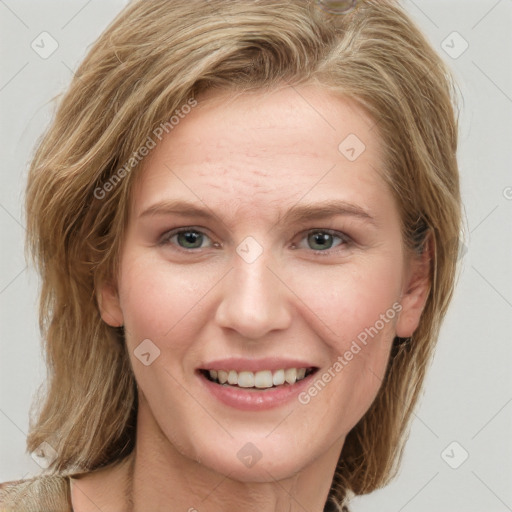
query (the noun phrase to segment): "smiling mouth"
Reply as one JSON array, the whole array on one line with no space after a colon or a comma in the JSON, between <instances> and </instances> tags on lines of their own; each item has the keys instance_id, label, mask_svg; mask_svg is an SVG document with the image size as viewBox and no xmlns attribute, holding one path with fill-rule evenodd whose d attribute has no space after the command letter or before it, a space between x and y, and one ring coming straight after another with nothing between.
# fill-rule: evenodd
<instances>
[{"instance_id":1,"label":"smiling mouth","mask_svg":"<svg viewBox=\"0 0 512 512\"><path fill-rule=\"evenodd\" d=\"M282 369L274 371L266 370L254 372L250 371L220 370L206 370L202 369L198 371L208 380L222 386L245 389L257 389L262 390L276 388L284 386L290 386L304 379L319 369L311 366L310 368L292 368Z\"/></svg>"}]
</instances>

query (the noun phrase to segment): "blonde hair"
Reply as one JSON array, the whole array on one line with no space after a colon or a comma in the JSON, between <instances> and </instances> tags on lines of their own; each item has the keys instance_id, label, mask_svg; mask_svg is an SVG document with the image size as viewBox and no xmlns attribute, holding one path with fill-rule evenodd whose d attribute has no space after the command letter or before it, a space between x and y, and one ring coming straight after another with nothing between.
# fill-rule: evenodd
<instances>
[{"instance_id":1,"label":"blonde hair","mask_svg":"<svg viewBox=\"0 0 512 512\"><path fill-rule=\"evenodd\" d=\"M386 149L384 174L400 208L405 244L420 253L429 233L435 250L432 266L432 285L420 323L412 339L395 339L385 380L371 408L347 436L331 486L330 500L341 505L348 493L365 494L385 484L396 471L408 425L454 287L461 213L456 155L457 137L453 82L442 61L395 0L361 0L355 9L342 12L327 8L328 1L289 0L137 0L128 5L94 44L75 76L35 154L29 173L26 198L27 246L41 274L40 326L44 337L49 379L39 409L32 421L27 445L30 452L46 441L58 452L50 470L61 472L92 470L126 457L134 448L137 403L136 386L121 328L109 327L100 317L96 296L99 284L116 276L136 168L119 172L160 124L202 91L215 88L243 91L269 89L282 84L316 84L358 102L372 117ZM98 192L110 179L111 188L98 199Z\"/></svg>"}]
</instances>

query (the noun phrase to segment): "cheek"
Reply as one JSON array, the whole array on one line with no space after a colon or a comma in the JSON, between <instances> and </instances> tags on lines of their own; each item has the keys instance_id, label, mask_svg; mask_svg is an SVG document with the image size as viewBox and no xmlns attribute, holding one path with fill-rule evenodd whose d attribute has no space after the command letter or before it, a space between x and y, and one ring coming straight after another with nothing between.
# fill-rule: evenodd
<instances>
[{"instance_id":1,"label":"cheek","mask_svg":"<svg viewBox=\"0 0 512 512\"><path fill-rule=\"evenodd\" d=\"M303 315L308 317L310 322L318 327L321 337L338 355L348 350L352 341L358 339L363 342L370 331L373 338L385 339L394 338L394 328L400 307L398 302L401 289L402 268L393 262L393 258L380 259L375 259L367 264L362 261L356 264L334 266L315 269L298 275L309 275L307 280L297 280L294 286L304 303ZM399 256L394 261L400 261Z\"/></svg>"},{"instance_id":2,"label":"cheek","mask_svg":"<svg viewBox=\"0 0 512 512\"><path fill-rule=\"evenodd\" d=\"M121 307L123 311L128 342L135 343L140 339L147 338L162 342L170 335L173 339L173 344L179 347L181 339L185 340L192 332L201 322L189 322L191 313L197 321L201 317L203 310L202 299L212 287L216 281L211 272L195 273L191 272L190 268L171 266L164 262L142 257L135 257L124 262L120 279L122 285L120 290ZM173 331L181 335L172 336Z\"/></svg>"},{"instance_id":3,"label":"cheek","mask_svg":"<svg viewBox=\"0 0 512 512\"><path fill-rule=\"evenodd\" d=\"M401 306L398 301L400 295L401 267L392 263L393 259L374 260L371 265L332 268L322 276L309 273L308 283L328 283L323 288L303 285L300 292L310 311L303 310L303 316L307 315L310 326L314 325L323 343L329 347L330 366L323 369L311 387L302 398L304 403L312 402L317 414L332 422L332 410L336 411L335 424L346 426L347 430L357 423L371 405L383 381L395 332L395 326Z\"/></svg>"}]
</instances>

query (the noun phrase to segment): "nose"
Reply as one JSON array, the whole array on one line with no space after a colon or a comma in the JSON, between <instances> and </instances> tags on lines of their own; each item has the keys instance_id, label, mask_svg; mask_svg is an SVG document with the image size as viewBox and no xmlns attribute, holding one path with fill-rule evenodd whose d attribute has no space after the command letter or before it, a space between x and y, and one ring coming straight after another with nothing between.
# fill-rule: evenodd
<instances>
[{"instance_id":1,"label":"nose","mask_svg":"<svg viewBox=\"0 0 512 512\"><path fill-rule=\"evenodd\" d=\"M261 339L274 330L285 330L291 322L290 302L287 298L290 292L283 282L284 280L275 269L275 265L269 268L269 261L263 253L255 262L248 263L241 258L235 255L234 267L222 281L221 300L216 310L215 319L218 326L236 331L242 338L254 340Z\"/></svg>"}]
</instances>

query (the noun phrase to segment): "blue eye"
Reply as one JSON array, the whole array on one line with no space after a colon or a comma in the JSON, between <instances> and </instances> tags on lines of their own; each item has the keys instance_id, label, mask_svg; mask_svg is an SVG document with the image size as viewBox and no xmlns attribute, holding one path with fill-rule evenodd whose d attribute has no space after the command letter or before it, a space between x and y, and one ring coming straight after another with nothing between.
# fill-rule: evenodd
<instances>
[{"instance_id":1,"label":"blue eye","mask_svg":"<svg viewBox=\"0 0 512 512\"><path fill-rule=\"evenodd\" d=\"M203 242L210 239L205 234L195 229L188 228L175 231L164 234L164 235L159 242L160 245L173 244L185 249L196 249L203 248Z\"/></svg>"},{"instance_id":2,"label":"blue eye","mask_svg":"<svg viewBox=\"0 0 512 512\"><path fill-rule=\"evenodd\" d=\"M351 240L341 233L326 229L316 229L307 231L298 244L292 244L292 249L311 249L313 253L322 256L331 254L337 250L330 250L340 246L346 246ZM220 244L212 242L210 238L200 230L193 228L181 228L164 233L159 239L158 244L162 246L169 245L177 246L178 249L189 250L203 249L213 247L221 247Z\"/></svg>"},{"instance_id":3,"label":"blue eye","mask_svg":"<svg viewBox=\"0 0 512 512\"><path fill-rule=\"evenodd\" d=\"M345 237L330 230L324 230L316 229L318 230L309 231L303 240L306 240L307 247L313 250L316 254L329 252L330 249L347 243L348 241Z\"/></svg>"}]
</instances>

